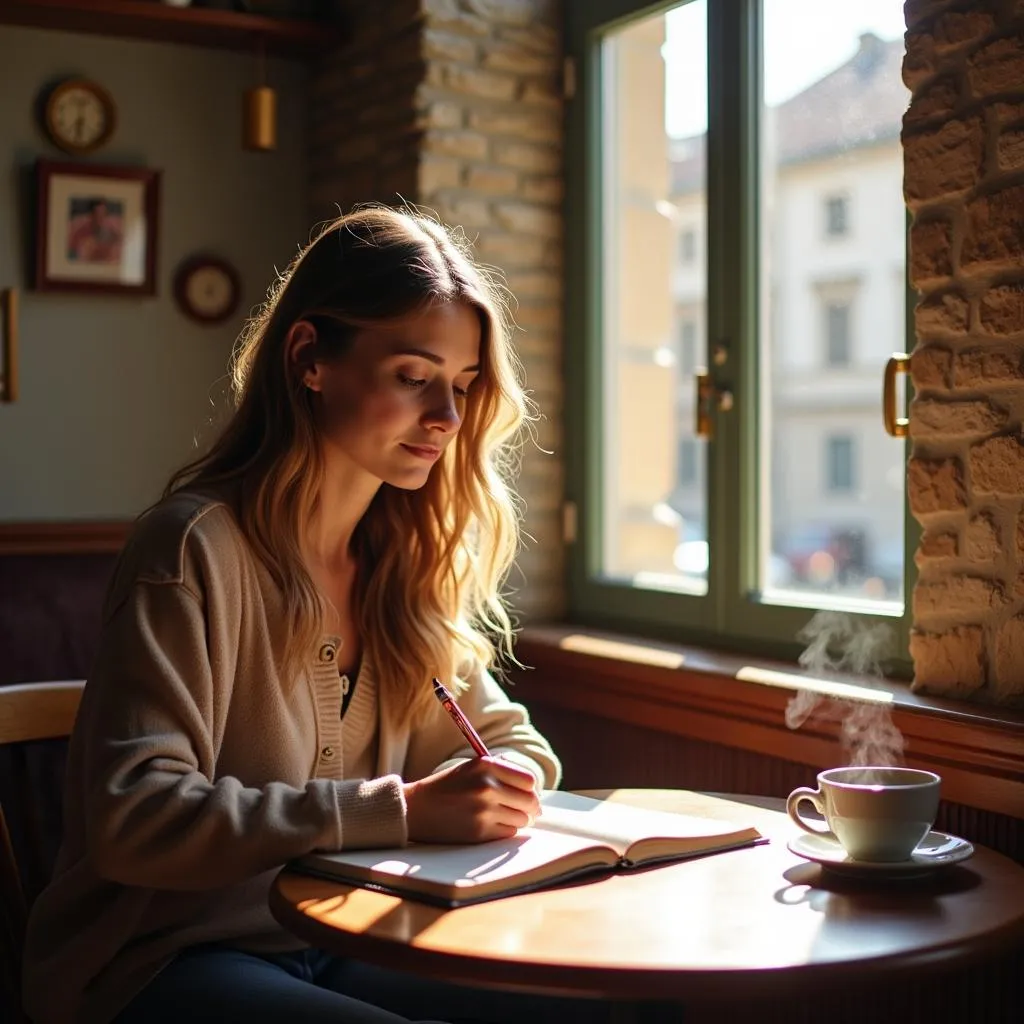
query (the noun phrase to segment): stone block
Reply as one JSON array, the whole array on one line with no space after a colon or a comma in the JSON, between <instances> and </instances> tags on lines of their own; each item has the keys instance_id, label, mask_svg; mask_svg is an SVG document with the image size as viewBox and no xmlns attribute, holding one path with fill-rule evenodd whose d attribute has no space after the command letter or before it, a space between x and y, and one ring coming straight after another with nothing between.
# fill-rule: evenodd
<instances>
[{"instance_id":1,"label":"stone block","mask_svg":"<svg viewBox=\"0 0 1024 1024\"><path fill-rule=\"evenodd\" d=\"M999 526L991 512L983 512L971 519L964 533L964 553L971 562L980 563L991 562L1000 556L1002 549Z\"/></svg>"},{"instance_id":2,"label":"stone block","mask_svg":"<svg viewBox=\"0 0 1024 1024\"><path fill-rule=\"evenodd\" d=\"M950 374L953 356L951 350L933 345L925 344L916 346L911 356L911 377L916 391L931 389L947 389L950 385Z\"/></svg>"},{"instance_id":3,"label":"stone block","mask_svg":"<svg viewBox=\"0 0 1024 1024\"><path fill-rule=\"evenodd\" d=\"M980 98L1002 93L1018 92L1024 79L1024 27L1012 35L997 39L980 48L968 56L966 70L968 84L973 95Z\"/></svg>"},{"instance_id":4,"label":"stone block","mask_svg":"<svg viewBox=\"0 0 1024 1024\"><path fill-rule=\"evenodd\" d=\"M520 28L504 26L498 26L498 37L520 47L551 55L560 61L561 53L561 35L557 28L553 25L535 23L526 28Z\"/></svg>"},{"instance_id":5,"label":"stone block","mask_svg":"<svg viewBox=\"0 0 1024 1024\"><path fill-rule=\"evenodd\" d=\"M495 207L496 220L502 226L511 231L538 235L549 238L561 237L563 229L562 217L560 211L553 211L548 208L519 202L496 202Z\"/></svg>"},{"instance_id":6,"label":"stone block","mask_svg":"<svg viewBox=\"0 0 1024 1024\"><path fill-rule=\"evenodd\" d=\"M915 287L922 288L928 283L950 277L953 272L952 247L952 225L948 219L915 220L910 229L910 278Z\"/></svg>"},{"instance_id":7,"label":"stone block","mask_svg":"<svg viewBox=\"0 0 1024 1024\"><path fill-rule=\"evenodd\" d=\"M910 651L914 666L913 689L960 696L964 696L977 690L985 684L985 654L983 629L978 626L964 626L939 635L914 629L910 638Z\"/></svg>"},{"instance_id":8,"label":"stone block","mask_svg":"<svg viewBox=\"0 0 1024 1024\"><path fill-rule=\"evenodd\" d=\"M999 436L980 443L971 448L969 458L971 490L974 495L986 494L1017 498L1024 494L1024 448L1017 436Z\"/></svg>"},{"instance_id":9,"label":"stone block","mask_svg":"<svg viewBox=\"0 0 1024 1024\"><path fill-rule=\"evenodd\" d=\"M425 103L417 112L415 122L417 128L426 129L455 129L463 127L464 109L460 104L441 101L433 101Z\"/></svg>"},{"instance_id":10,"label":"stone block","mask_svg":"<svg viewBox=\"0 0 1024 1024\"><path fill-rule=\"evenodd\" d=\"M428 196L441 189L455 188L461 185L463 165L458 158L423 155L418 166L419 187L421 196Z\"/></svg>"},{"instance_id":11,"label":"stone block","mask_svg":"<svg viewBox=\"0 0 1024 1024\"><path fill-rule=\"evenodd\" d=\"M954 386L963 388L1013 386L1024 380L1024 370L1020 353L984 348L972 348L958 353L954 363Z\"/></svg>"},{"instance_id":12,"label":"stone block","mask_svg":"<svg viewBox=\"0 0 1024 1024\"><path fill-rule=\"evenodd\" d=\"M493 100L512 100L517 91L518 83L516 78L506 74L458 65L444 65L440 67L442 85L451 91L470 96Z\"/></svg>"},{"instance_id":13,"label":"stone block","mask_svg":"<svg viewBox=\"0 0 1024 1024\"><path fill-rule=\"evenodd\" d=\"M934 40L932 34L925 32L908 32L905 38L905 51L902 69L902 78L908 89L913 92L933 75L936 69Z\"/></svg>"},{"instance_id":14,"label":"stone block","mask_svg":"<svg viewBox=\"0 0 1024 1024\"><path fill-rule=\"evenodd\" d=\"M915 622L925 617L956 616L961 623L985 621L992 612L1004 606L1006 599L1002 584L996 580L982 577L965 575L955 575L939 580L919 580L914 589L913 598L913 609Z\"/></svg>"},{"instance_id":15,"label":"stone block","mask_svg":"<svg viewBox=\"0 0 1024 1024\"><path fill-rule=\"evenodd\" d=\"M954 114L960 95L961 88L958 76L951 74L945 74L924 84L913 96L909 107L904 115L904 129L909 130L930 121L950 118Z\"/></svg>"},{"instance_id":16,"label":"stone block","mask_svg":"<svg viewBox=\"0 0 1024 1024\"><path fill-rule=\"evenodd\" d=\"M506 72L517 75L542 75L551 72L553 60L552 56L508 41L490 42L483 50L482 66L490 70Z\"/></svg>"},{"instance_id":17,"label":"stone block","mask_svg":"<svg viewBox=\"0 0 1024 1024\"><path fill-rule=\"evenodd\" d=\"M486 136L477 132L450 130L435 130L425 133L423 140L423 152L431 154L473 160L480 160L487 156L488 148L488 140Z\"/></svg>"},{"instance_id":18,"label":"stone block","mask_svg":"<svg viewBox=\"0 0 1024 1024\"><path fill-rule=\"evenodd\" d=\"M915 556L915 560L919 566L926 560L934 560L958 557L959 551L959 535L954 530L945 529L926 530L922 534L918 550Z\"/></svg>"},{"instance_id":19,"label":"stone block","mask_svg":"<svg viewBox=\"0 0 1024 1024\"><path fill-rule=\"evenodd\" d=\"M982 166L985 150L985 132L980 117L973 117L968 120L949 121L933 131L905 135L903 142L904 178L904 193L911 206L972 188L981 180Z\"/></svg>"},{"instance_id":20,"label":"stone block","mask_svg":"<svg viewBox=\"0 0 1024 1024\"><path fill-rule=\"evenodd\" d=\"M559 4L554 0L464 0L464 4L470 11L484 19L491 24L502 24L521 27L525 27L535 22L544 23L553 23L557 17Z\"/></svg>"},{"instance_id":21,"label":"stone block","mask_svg":"<svg viewBox=\"0 0 1024 1024\"><path fill-rule=\"evenodd\" d=\"M940 53L955 48L959 48L980 40L996 29L995 20L991 11L977 10L958 11L954 9L942 13L934 22L933 34L935 49Z\"/></svg>"},{"instance_id":22,"label":"stone block","mask_svg":"<svg viewBox=\"0 0 1024 1024\"><path fill-rule=\"evenodd\" d=\"M1006 410L994 406L984 399L959 401L918 398L911 401L909 413L909 427L911 436L917 438L976 436L990 434L1004 426L1009 419Z\"/></svg>"},{"instance_id":23,"label":"stone block","mask_svg":"<svg viewBox=\"0 0 1024 1024\"><path fill-rule=\"evenodd\" d=\"M501 165L536 174L560 174L563 166L562 150L558 147L533 144L533 143L499 139L493 142L493 161Z\"/></svg>"},{"instance_id":24,"label":"stone block","mask_svg":"<svg viewBox=\"0 0 1024 1024\"><path fill-rule=\"evenodd\" d=\"M536 142L560 145L563 139L564 129L560 118L553 113L543 112L521 107L506 107L498 109L472 109L469 114L469 127L475 130L483 131L493 136L508 136Z\"/></svg>"},{"instance_id":25,"label":"stone block","mask_svg":"<svg viewBox=\"0 0 1024 1024\"><path fill-rule=\"evenodd\" d=\"M982 296L979 307L979 319L981 327L986 333L997 336L1013 335L1024 332L1024 280L990 287Z\"/></svg>"},{"instance_id":26,"label":"stone block","mask_svg":"<svg viewBox=\"0 0 1024 1024\"><path fill-rule=\"evenodd\" d=\"M519 190L519 175L514 171L504 168L472 165L466 168L464 176L464 185L468 190L485 194L503 196L516 194Z\"/></svg>"},{"instance_id":27,"label":"stone block","mask_svg":"<svg viewBox=\"0 0 1024 1024\"><path fill-rule=\"evenodd\" d=\"M476 62L478 49L478 45L474 37L426 28L422 33L421 40L423 58L429 61L435 61L465 64L472 64Z\"/></svg>"},{"instance_id":28,"label":"stone block","mask_svg":"<svg viewBox=\"0 0 1024 1024\"><path fill-rule=\"evenodd\" d=\"M989 681L993 696L997 703L1019 705L1024 703L1024 616L1016 616L1003 623L996 629L993 641L991 677Z\"/></svg>"},{"instance_id":29,"label":"stone block","mask_svg":"<svg viewBox=\"0 0 1024 1024\"><path fill-rule=\"evenodd\" d=\"M991 270L1003 267L1017 269L1024 251L1024 184L1017 184L978 197L966 204L966 227L960 259L961 268L965 270Z\"/></svg>"},{"instance_id":30,"label":"stone block","mask_svg":"<svg viewBox=\"0 0 1024 1024\"><path fill-rule=\"evenodd\" d=\"M961 334L967 330L969 319L969 305L962 293L956 290L942 290L927 294L917 305L914 311L916 329L919 334L930 333L940 333Z\"/></svg>"},{"instance_id":31,"label":"stone block","mask_svg":"<svg viewBox=\"0 0 1024 1024\"><path fill-rule=\"evenodd\" d=\"M525 201L543 203L560 204L564 197L564 182L562 176L539 176L525 178L522 184L521 196Z\"/></svg>"},{"instance_id":32,"label":"stone block","mask_svg":"<svg viewBox=\"0 0 1024 1024\"><path fill-rule=\"evenodd\" d=\"M1005 171L1024 170L1024 129L1017 128L1004 130L997 138L997 156L999 169Z\"/></svg>"},{"instance_id":33,"label":"stone block","mask_svg":"<svg viewBox=\"0 0 1024 1024\"><path fill-rule=\"evenodd\" d=\"M928 459L915 456L908 463L908 489L911 508L915 514L923 515L936 512L953 511L965 508L967 504L962 464L958 458Z\"/></svg>"},{"instance_id":34,"label":"stone block","mask_svg":"<svg viewBox=\"0 0 1024 1024\"><path fill-rule=\"evenodd\" d=\"M427 24L438 29L478 37L487 37L491 32L491 25L488 20L475 13L462 10L458 0L422 0L422 11Z\"/></svg>"}]
</instances>

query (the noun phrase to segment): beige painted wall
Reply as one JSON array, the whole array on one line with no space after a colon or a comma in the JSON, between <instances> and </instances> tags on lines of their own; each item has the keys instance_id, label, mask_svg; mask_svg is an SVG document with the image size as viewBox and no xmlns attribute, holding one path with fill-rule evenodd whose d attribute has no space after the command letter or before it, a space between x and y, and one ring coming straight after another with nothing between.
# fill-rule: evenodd
<instances>
[{"instance_id":1,"label":"beige painted wall","mask_svg":"<svg viewBox=\"0 0 1024 1024\"><path fill-rule=\"evenodd\" d=\"M262 298L276 266L284 266L308 234L305 139L305 72L297 62L270 62L270 80L279 92L280 146L271 154L247 153L240 145L241 97L256 75L255 57L224 51L3 26L0 39L0 287L21 287L20 400L0 407L0 521L122 518L138 511L156 497L170 471L191 455L194 436L208 437L212 397L221 393L231 346L246 311ZM41 88L71 74L95 78L111 92L118 106L119 128L109 144L84 162L141 165L163 170L156 298L149 299L33 293L26 273L32 220L31 169L37 157L65 158L42 133L33 114ZM174 270L182 259L199 250L214 251L234 263L243 279L243 299L234 321L221 327L198 327L178 312L171 293Z\"/></svg>"}]
</instances>

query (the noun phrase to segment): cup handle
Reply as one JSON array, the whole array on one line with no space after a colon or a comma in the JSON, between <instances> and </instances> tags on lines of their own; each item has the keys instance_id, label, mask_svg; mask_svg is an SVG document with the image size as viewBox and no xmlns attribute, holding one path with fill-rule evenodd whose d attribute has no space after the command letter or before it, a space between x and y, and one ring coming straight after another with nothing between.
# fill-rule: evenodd
<instances>
[{"instance_id":1,"label":"cup handle","mask_svg":"<svg viewBox=\"0 0 1024 1024\"><path fill-rule=\"evenodd\" d=\"M799 787L790 793L787 799L786 810L791 819L802 829L810 834L836 838L833 832L826 828L812 827L799 813L799 804L805 800L809 801L821 815L825 814L820 791L806 787Z\"/></svg>"}]
</instances>

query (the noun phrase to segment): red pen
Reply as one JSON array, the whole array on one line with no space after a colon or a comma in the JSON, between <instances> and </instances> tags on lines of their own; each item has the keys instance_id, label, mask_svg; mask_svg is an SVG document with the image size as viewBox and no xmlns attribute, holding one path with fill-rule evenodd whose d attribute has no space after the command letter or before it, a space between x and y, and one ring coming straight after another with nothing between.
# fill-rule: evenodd
<instances>
[{"instance_id":1,"label":"red pen","mask_svg":"<svg viewBox=\"0 0 1024 1024\"><path fill-rule=\"evenodd\" d=\"M446 687L436 678L436 677L432 679L435 696L439 699L446 710L478 756L483 757L489 756L489 751L472 725L458 706Z\"/></svg>"}]
</instances>

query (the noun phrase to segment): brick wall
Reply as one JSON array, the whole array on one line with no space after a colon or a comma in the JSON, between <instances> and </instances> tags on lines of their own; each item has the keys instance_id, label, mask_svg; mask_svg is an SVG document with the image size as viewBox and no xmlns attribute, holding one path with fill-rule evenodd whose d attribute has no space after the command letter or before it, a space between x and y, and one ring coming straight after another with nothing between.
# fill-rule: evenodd
<instances>
[{"instance_id":1,"label":"brick wall","mask_svg":"<svg viewBox=\"0 0 1024 1024\"><path fill-rule=\"evenodd\" d=\"M384 3L355 3L350 42L314 69L311 84L311 190L314 219L325 218L366 200L415 203L465 231L481 260L502 272L511 295L518 350L525 364L527 385L543 417L536 425L537 444L527 443L519 489L526 502L525 530L531 537L510 582L517 592L512 602L524 619L557 617L562 611L564 592L560 515L562 492L562 192L561 10L557 0L388 0Z\"/></svg>"},{"instance_id":2,"label":"brick wall","mask_svg":"<svg viewBox=\"0 0 1024 1024\"><path fill-rule=\"evenodd\" d=\"M1024 1L978 0L968 4L939 0L909 0L905 5L908 28L904 78L913 95L904 123L906 200L913 215L910 242L910 274L921 297L915 311L917 340L910 365L915 394L909 413L912 451L909 473L909 503L924 532L916 559L920 576L913 596L915 685L921 690L1006 703L1024 703L1024 267Z\"/></svg>"}]
</instances>

